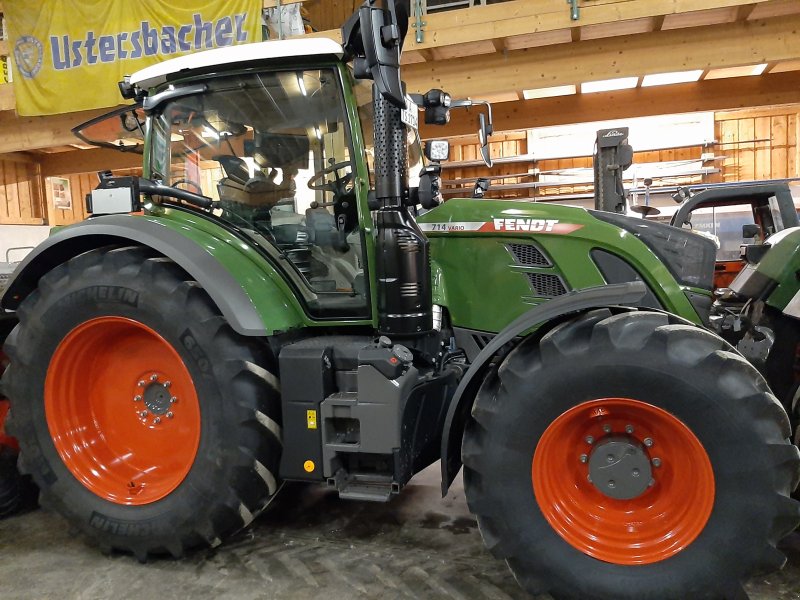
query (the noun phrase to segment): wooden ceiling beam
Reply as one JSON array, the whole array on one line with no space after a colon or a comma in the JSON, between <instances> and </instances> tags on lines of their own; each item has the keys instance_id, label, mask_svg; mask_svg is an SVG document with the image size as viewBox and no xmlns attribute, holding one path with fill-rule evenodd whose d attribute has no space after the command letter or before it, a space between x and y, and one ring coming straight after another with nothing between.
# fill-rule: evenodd
<instances>
[{"instance_id":1,"label":"wooden ceiling beam","mask_svg":"<svg viewBox=\"0 0 800 600\"><path fill-rule=\"evenodd\" d=\"M142 155L133 153L125 153L110 149L98 148L87 150L79 150L43 155L40 158L42 177L55 176L64 176L82 173L92 173L104 170L110 170L114 171L126 169L142 168Z\"/></svg>"},{"instance_id":2,"label":"wooden ceiling beam","mask_svg":"<svg viewBox=\"0 0 800 600\"><path fill-rule=\"evenodd\" d=\"M800 87L800 71L767 75L714 80L592 94L580 94L535 100L524 100L500 103L493 106L495 131L500 132L566 124L690 112L730 110L753 107L793 104L799 100L797 91ZM421 136L426 139L475 135L477 131L477 111L453 110L450 124L442 127L421 125Z\"/></svg>"},{"instance_id":3,"label":"wooden ceiling beam","mask_svg":"<svg viewBox=\"0 0 800 600\"><path fill-rule=\"evenodd\" d=\"M417 43L413 33L406 37L406 49L412 50L480 41L561 29L569 29L577 24L570 17L570 12L564 9L564 0L513 0L483 7L478 10L457 10L425 15L427 24L423 42ZM706 10L756 5L769 0L612 0L608 2L594 1L581 7L579 26L583 26Z\"/></svg>"},{"instance_id":4,"label":"wooden ceiling beam","mask_svg":"<svg viewBox=\"0 0 800 600\"><path fill-rule=\"evenodd\" d=\"M483 94L566 85L614 78L697 69L739 66L800 58L800 46L797 42L797 31L800 27L800 14L781 18L731 23L700 28L679 29L509 51L500 58L495 54L471 56L443 61L406 65L403 75L410 92L423 92L433 87L444 89L456 97L478 97Z\"/></svg>"},{"instance_id":5,"label":"wooden ceiling beam","mask_svg":"<svg viewBox=\"0 0 800 600\"><path fill-rule=\"evenodd\" d=\"M0 112L0 153L32 150L51 147L68 145L78 142L77 138L72 134L71 129L83 122L109 112L111 108L87 111L40 117L17 117L13 111Z\"/></svg>"}]
</instances>

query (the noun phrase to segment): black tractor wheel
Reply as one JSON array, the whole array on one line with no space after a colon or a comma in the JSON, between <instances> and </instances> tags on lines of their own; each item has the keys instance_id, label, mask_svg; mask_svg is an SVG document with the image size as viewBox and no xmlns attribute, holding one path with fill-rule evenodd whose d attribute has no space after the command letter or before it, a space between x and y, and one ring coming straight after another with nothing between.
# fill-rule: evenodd
<instances>
[{"instance_id":1,"label":"black tractor wheel","mask_svg":"<svg viewBox=\"0 0 800 600\"><path fill-rule=\"evenodd\" d=\"M476 514L485 543L496 556L505 559L521 585L534 594L548 592L557 599L659 600L743 597L741 582L752 574L781 567L786 560L775 544L800 522L800 505L789 497L798 480L800 453L790 442L789 418L758 372L719 337L662 313L626 311L616 315L603 308L556 326L540 339L529 338L512 351L481 387L463 443L464 480L469 507Z\"/></svg>"},{"instance_id":2,"label":"black tractor wheel","mask_svg":"<svg viewBox=\"0 0 800 600\"><path fill-rule=\"evenodd\" d=\"M17 512L21 503L22 490L21 479L16 467L16 453L9 448L0 446L0 519L5 518Z\"/></svg>"},{"instance_id":3,"label":"black tractor wheel","mask_svg":"<svg viewBox=\"0 0 800 600\"><path fill-rule=\"evenodd\" d=\"M41 489L43 504L52 506L104 548L131 551L142 561L151 553L180 555L191 546L216 543L251 522L276 492L281 445L279 392L274 359L264 344L236 334L201 287L171 261L138 247L100 249L86 253L48 272L18 310L19 323L4 346L11 362L2 382L13 406L9 427L21 446L20 469L31 474Z\"/></svg>"}]
</instances>

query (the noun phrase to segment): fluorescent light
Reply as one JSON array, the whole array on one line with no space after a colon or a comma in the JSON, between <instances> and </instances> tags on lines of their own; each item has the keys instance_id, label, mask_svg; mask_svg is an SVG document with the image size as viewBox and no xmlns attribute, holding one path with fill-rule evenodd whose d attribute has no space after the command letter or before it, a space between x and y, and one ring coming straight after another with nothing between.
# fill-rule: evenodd
<instances>
[{"instance_id":1,"label":"fluorescent light","mask_svg":"<svg viewBox=\"0 0 800 600\"><path fill-rule=\"evenodd\" d=\"M763 63L761 64L715 69L709 71L705 78L707 80L736 77L755 76L760 75L767 69L767 63Z\"/></svg>"},{"instance_id":2,"label":"fluorescent light","mask_svg":"<svg viewBox=\"0 0 800 600\"><path fill-rule=\"evenodd\" d=\"M584 93L592 93L612 91L635 88L638 83L638 77L625 77L613 79L587 82L581 84L581 91Z\"/></svg>"},{"instance_id":3,"label":"fluorescent light","mask_svg":"<svg viewBox=\"0 0 800 600\"><path fill-rule=\"evenodd\" d=\"M527 100L562 96L576 94L576 85L564 85L562 86L558 86L525 90L523 90L523 97Z\"/></svg>"},{"instance_id":4,"label":"fluorescent light","mask_svg":"<svg viewBox=\"0 0 800 600\"><path fill-rule=\"evenodd\" d=\"M695 82L699 80L704 70L692 70L686 71L663 73L647 75L643 78L642 87L645 87Z\"/></svg>"},{"instance_id":5,"label":"fluorescent light","mask_svg":"<svg viewBox=\"0 0 800 600\"><path fill-rule=\"evenodd\" d=\"M298 85L301 93L303 96L307 96L307 91L304 82L304 76L301 74L297 74Z\"/></svg>"},{"instance_id":6,"label":"fluorescent light","mask_svg":"<svg viewBox=\"0 0 800 600\"><path fill-rule=\"evenodd\" d=\"M220 137L219 133L218 133L208 126L204 126L201 132L201 136L205 138L213 139L218 140Z\"/></svg>"},{"instance_id":7,"label":"fluorescent light","mask_svg":"<svg viewBox=\"0 0 800 600\"><path fill-rule=\"evenodd\" d=\"M317 126L314 127L315 134L318 140L322 140L323 137L320 128Z\"/></svg>"}]
</instances>

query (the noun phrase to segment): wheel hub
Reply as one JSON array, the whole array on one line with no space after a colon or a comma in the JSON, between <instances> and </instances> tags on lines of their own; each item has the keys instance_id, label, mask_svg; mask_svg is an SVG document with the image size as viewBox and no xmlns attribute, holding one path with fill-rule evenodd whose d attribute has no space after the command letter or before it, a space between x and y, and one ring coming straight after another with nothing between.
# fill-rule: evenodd
<instances>
[{"instance_id":1,"label":"wheel hub","mask_svg":"<svg viewBox=\"0 0 800 600\"><path fill-rule=\"evenodd\" d=\"M634 439L626 436L610 436L599 443L594 449L588 461L589 471L589 479L598 491L611 498L619 500L628 500L636 498L645 492L651 484L652 478L651 462L644 446Z\"/></svg>"},{"instance_id":2,"label":"wheel hub","mask_svg":"<svg viewBox=\"0 0 800 600\"><path fill-rule=\"evenodd\" d=\"M171 405L174 401L167 383L160 383L157 381L149 384L145 389L143 396L145 406L153 415L163 415L169 412Z\"/></svg>"}]
</instances>

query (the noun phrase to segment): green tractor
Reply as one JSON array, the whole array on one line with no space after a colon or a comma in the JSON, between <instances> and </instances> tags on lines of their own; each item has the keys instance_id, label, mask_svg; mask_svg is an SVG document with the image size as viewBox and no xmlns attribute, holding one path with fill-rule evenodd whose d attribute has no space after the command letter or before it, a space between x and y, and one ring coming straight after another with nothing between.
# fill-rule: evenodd
<instances>
[{"instance_id":1,"label":"green tractor","mask_svg":"<svg viewBox=\"0 0 800 600\"><path fill-rule=\"evenodd\" d=\"M457 199L440 204L437 160L447 158L447 144L429 143L422 152L415 126L420 105L427 123L447 123L450 108L480 103L454 101L438 90L413 98L404 92L398 64L409 16L393 1L368 0L343 28L343 45L320 39L272 42L192 54L142 70L119 87L137 106L112 114L118 149L143 152L144 178L106 176L89 198L93 218L56 232L20 264L1 302L19 321L4 345L11 362L2 382L12 406L9 428L19 441L21 470L32 475L50 505L104 549L129 551L141 559L219 543L263 512L284 481L323 483L354 500L389 501L422 469L440 460L445 493L463 465L466 497L491 553L505 560L524 589L561 598L740 598L743 579L786 562L776 543L800 522L800 506L792 497L800 466L787 412L757 369L724 339L702 326L717 315L721 332L757 332L796 315L797 278L785 276L800 230L791 230L741 275L753 282L720 297L713 308L714 243L687 230L615 214L554 205ZM483 149L492 126L480 108ZM96 123L90 121L80 134L88 140Z\"/></svg>"}]
</instances>

